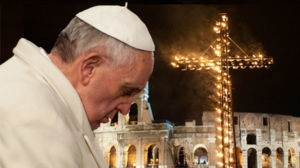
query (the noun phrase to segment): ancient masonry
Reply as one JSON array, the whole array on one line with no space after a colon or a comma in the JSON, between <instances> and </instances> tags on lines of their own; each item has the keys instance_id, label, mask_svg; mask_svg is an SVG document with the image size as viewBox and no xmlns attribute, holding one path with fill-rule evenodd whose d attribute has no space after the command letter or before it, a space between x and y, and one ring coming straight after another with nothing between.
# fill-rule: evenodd
<instances>
[{"instance_id":1,"label":"ancient masonry","mask_svg":"<svg viewBox=\"0 0 300 168\"><path fill-rule=\"evenodd\" d=\"M148 102L148 88L146 87L144 91L137 96L128 116L124 116L120 114L110 122L106 124L101 124L101 127L95 131L96 136L100 146L103 149L104 155L110 168L127 168L131 167L142 168L154 167L159 168L187 167L196 168L216 168L216 147L215 112L204 112L202 120L203 125L196 125L195 121L186 122L184 126L175 126L168 122L162 123L154 123L150 105ZM299 168L300 139L297 137L300 130L300 118L290 116L256 113L235 113L234 119L237 155L236 156L238 167L249 168Z\"/></svg>"}]
</instances>

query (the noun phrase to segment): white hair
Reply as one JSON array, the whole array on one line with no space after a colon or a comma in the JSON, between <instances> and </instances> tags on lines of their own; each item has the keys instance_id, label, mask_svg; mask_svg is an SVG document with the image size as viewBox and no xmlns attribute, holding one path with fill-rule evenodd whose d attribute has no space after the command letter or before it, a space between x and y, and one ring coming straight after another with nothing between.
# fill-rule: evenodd
<instances>
[{"instance_id":1,"label":"white hair","mask_svg":"<svg viewBox=\"0 0 300 168\"><path fill-rule=\"evenodd\" d=\"M51 52L58 52L64 62L70 62L74 61L77 56L95 49L101 51L109 60L111 65L115 66L120 65L132 65L135 61L138 54L139 50L132 47L98 30L76 17L74 17L67 26L63 29L59 35L57 40Z\"/></svg>"}]
</instances>

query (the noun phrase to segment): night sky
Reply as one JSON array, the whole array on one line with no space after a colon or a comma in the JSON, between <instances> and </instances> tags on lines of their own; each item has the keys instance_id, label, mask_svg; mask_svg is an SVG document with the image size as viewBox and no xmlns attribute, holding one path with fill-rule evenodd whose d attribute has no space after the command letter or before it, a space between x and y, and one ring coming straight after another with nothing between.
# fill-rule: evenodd
<instances>
[{"instance_id":1,"label":"night sky","mask_svg":"<svg viewBox=\"0 0 300 168\"><path fill-rule=\"evenodd\" d=\"M195 71L185 72L172 68L169 63L175 53L187 54L194 53L200 55L214 40L216 36L212 29L219 12L226 12L229 17L230 36L251 55L256 50L274 58L274 64L270 69L232 70L233 104L233 111L240 112L273 113L300 116L299 106L300 102L299 62L300 52L299 15L300 3L259 3L195 4L152 4L129 3L128 7L138 15L147 25L156 45L155 60L155 68L150 81L150 100L155 119L159 121L169 120L178 123L188 120L196 119L199 123L203 111L211 111L213 107L213 91L212 86L214 82L212 74L207 71ZM20 37L24 37L45 49L49 52L59 32L77 12L99 3L56 3L52 2L42 3L33 3L7 4L1 4L1 62L5 61L12 55L11 51Z\"/></svg>"}]
</instances>

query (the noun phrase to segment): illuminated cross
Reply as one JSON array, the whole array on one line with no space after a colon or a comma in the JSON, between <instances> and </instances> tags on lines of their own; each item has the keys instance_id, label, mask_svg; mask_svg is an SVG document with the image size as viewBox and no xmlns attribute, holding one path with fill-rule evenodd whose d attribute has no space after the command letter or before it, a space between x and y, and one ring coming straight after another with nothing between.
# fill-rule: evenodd
<instances>
[{"instance_id":1,"label":"illuminated cross","mask_svg":"<svg viewBox=\"0 0 300 168\"><path fill-rule=\"evenodd\" d=\"M217 72L217 84L216 84L218 100L216 110L217 114L216 123L216 130L217 157L218 155L217 167L228 168L238 167L237 166L235 139L233 118L232 103L231 76L230 76L229 69L262 68L269 68L272 63L273 65L273 59L265 57L261 54L250 56L229 37L228 24L228 16L224 13L220 13L215 25L214 30L218 36L216 40L211 44L209 48L204 51L202 55L197 58L193 57L187 57L179 55L174 56L174 61L170 64L175 68L179 68L183 70L213 70ZM238 55L230 56L230 43L233 43L243 54L243 56ZM205 57L209 49L213 50L215 56L211 59Z\"/></svg>"}]
</instances>

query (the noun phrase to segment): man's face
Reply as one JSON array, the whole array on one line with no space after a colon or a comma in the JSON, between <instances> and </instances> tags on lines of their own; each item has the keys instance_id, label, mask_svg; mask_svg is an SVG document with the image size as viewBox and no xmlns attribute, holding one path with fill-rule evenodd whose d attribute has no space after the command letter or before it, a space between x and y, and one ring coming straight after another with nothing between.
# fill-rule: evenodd
<instances>
[{"instance_id":1,"label":"man's face","mask_svg":"<svg viewBox=\"0 0 300 168\"><path fill-rule=\"evenodd\" d=\"M135 62L132 66L112 67L105 62L95 69L95 73L87 86L79 91L80 96L86 112L88 119L93 130L99 127L100 123L105 123L109 121L109 118L113 118L114 115L119 111L124 115L128 113L134 96L144 88L153 70L153 58L150 52L140 51L139 50L139 54Z\"/></svg>"}]
</instances>

